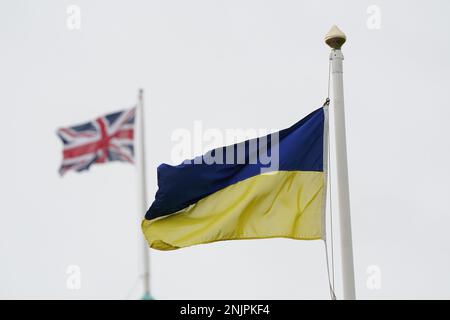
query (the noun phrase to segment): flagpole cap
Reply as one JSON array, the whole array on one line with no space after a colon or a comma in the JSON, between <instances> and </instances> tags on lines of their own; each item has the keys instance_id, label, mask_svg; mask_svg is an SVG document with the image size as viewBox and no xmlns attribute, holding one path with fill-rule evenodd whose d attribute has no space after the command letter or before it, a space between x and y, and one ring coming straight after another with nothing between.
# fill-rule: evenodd
<instances>
[{"instance_id":1,"label":"flagpole cap","mask_svg":"<svg viewBox=\"0 0 450 320\"><path fill-rule=\"evenodd\" d=\"M325 36L325 43L333 49L340 50L342 46L346 41L346 35L335 25L333 25L330 30Z\"/></svg>"}]
</instances>

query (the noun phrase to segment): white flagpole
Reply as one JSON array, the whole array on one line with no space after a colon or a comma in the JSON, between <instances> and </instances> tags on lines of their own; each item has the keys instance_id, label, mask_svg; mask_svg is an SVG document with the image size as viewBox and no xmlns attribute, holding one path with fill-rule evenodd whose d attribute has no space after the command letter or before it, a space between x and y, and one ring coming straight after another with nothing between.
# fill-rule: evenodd
<instances>
[{"instance_id":1,"label":"white flagpole","mask_svg":"<svg viewBox=\"0 0 450 320\"><path fill-rule=\"evenodd\" d=\"M142 219L142 215L146 213L147 207L146 173L146 164L145 141L144 109L143 89L139 89L138 96L137 113L138 125L139 129L138 134L138 144L139 152L137 152L138 159L137 164L138 171L139 195L139 208L140 212L139 218ZM144 270L143 277L143 284L144 292L143 299L146 300L152 299L150 292L150 259L148 246L144 238L143 241L143 266Z\"/></svg>"},{"instance_id":2,"label":"white flagpole","mask_svg":"<svg viewBox=\"0 0 450 320\"><path fill-rule=\"evenodd\" d=\"M348 172L346 138L344 101L343 82L343 55L341 51L342 46L346 40L345 34L334 25L325 37L325 41L332 49L330 57L332 67L333 101L336 149L337 173L338 194L339 202L340 232L341 244L341 256L344 300L353 300L356 298L355 293L355 286L353 256L349 191Z\"/></svg>"}]
</instances>

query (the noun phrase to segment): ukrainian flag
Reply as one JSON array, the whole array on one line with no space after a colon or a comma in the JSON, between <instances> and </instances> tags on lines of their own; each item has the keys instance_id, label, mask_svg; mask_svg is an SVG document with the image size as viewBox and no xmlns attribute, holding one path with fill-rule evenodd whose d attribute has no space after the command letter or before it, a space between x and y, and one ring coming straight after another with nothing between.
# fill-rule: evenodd
<instances>
[{"instance_id":1,"label":"ukrainian flag","mask_svg":"<svg viewBox=\"0 0 450 320\"><path fill-rule=\"evenodd\" d=\"M263 137L212 150L204 155L175 166L163 164L158 167L158 190L153 203L147 212L142 224L142 230L150 247L161 250L172 250L194 245L226 240L271 238L278 237L308 240L323 239L325 234L325 207L327 172L327 142L328 118L327 105L310 114L289 128Z\"/></svg>"}]
</instances>

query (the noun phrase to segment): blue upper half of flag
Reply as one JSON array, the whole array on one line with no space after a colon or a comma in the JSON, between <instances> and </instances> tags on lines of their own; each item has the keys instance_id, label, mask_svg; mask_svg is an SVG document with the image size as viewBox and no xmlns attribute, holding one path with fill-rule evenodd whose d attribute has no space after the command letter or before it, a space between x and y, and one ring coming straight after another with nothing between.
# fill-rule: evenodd
<instances>
[{"instance_id":1,"label":"blue upper half of flag","mask_svg":"<svg viewBox=\"0 0 450 320\"><path fill-rule=\"evenodd\" d=\"M289 128L255 139L249 140L229 146L215 149L200 157L185 161L181 164L176 166L161 164L157 170L159 188L157 192L153 203L147 212L145 218L149 220L177 212L222 189L246 179L264 173L274 171L323 171L324 165L324 133L325 113L324 108L319 108Z\"/></svg>"}]
</instances>

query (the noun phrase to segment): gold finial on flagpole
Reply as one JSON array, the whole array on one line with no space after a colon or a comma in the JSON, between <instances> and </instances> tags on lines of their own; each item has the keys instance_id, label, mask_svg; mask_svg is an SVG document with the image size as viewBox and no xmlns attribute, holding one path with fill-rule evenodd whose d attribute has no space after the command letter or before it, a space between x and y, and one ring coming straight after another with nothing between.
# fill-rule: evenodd
<instances>
[{"instance_id":1,"label":"gold finial on flagpole","mask_svg":"<svg viewBox=\"0 0 450 320\"><path fill-rule=\"evenodd\" d=\"M325 39L326 44L332 48L333 49L340 50L342 46L346 41L346 35L335 25L333 25L329 32L326 34Z\"/></svg>"}]
</instances>

